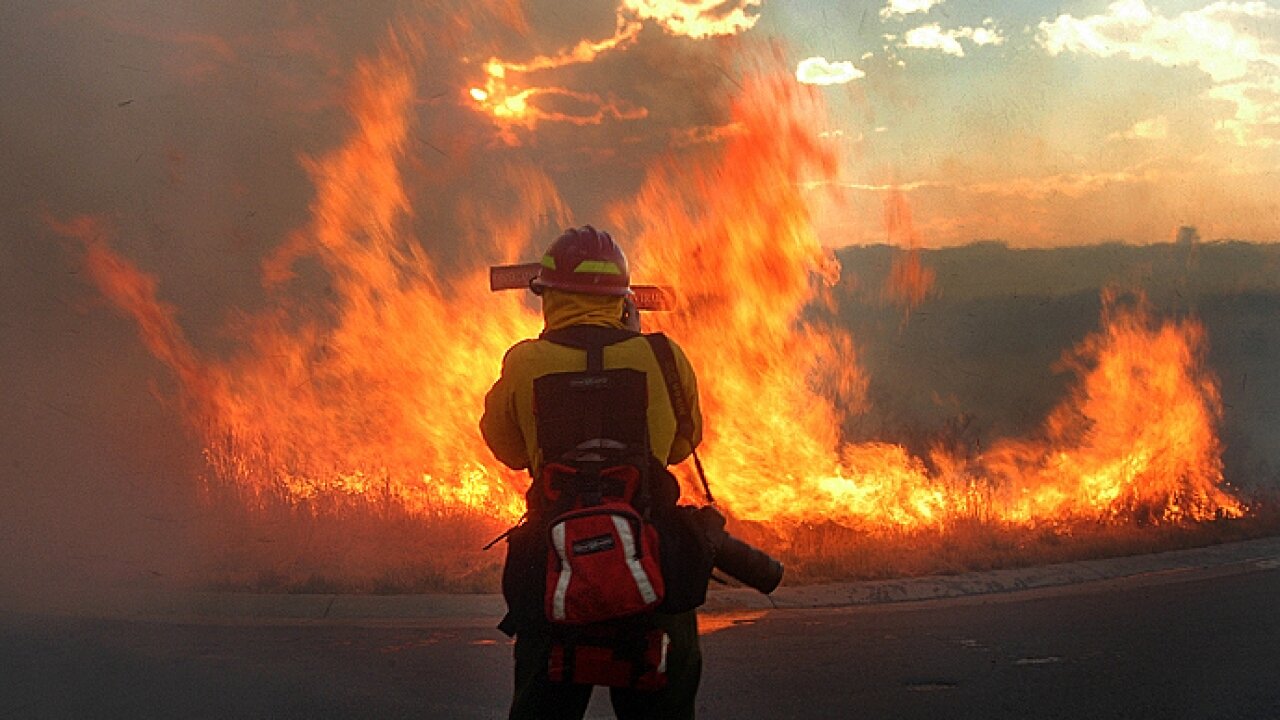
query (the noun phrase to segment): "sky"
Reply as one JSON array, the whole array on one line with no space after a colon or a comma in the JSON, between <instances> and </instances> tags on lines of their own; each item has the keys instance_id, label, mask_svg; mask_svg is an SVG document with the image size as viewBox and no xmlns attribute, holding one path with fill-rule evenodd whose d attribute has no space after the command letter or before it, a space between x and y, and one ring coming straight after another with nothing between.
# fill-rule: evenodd
<instances>
[{"instance_id":1,"label":"sky","mask_svg":"<svg viewBox=\"0 0 1280 720\"><path fill-rule=\"evenodd\" d=\"M1115 240L1138 243L1170 241L1180 226L1196 226L1203 237L1275 241L1280 227L1276 171L1280 142L1280 6L1273 2L1234 2L1119 0L1115 2L904 0L864 2L767 2L755 30L785 37L802 81L824 83L833 128L849 145L846 182L851 191L875 196L887 184L907 192L925 245L950 245L980 238L1000 239L1018 246L1047 246ZM875 232L858 226L853 233L870 240Z\"/></svg>"},{"instance_id":2,"label":"sky","mask_svg":"<svg viewBox=\"0 0 1280 720\"><path fill-rule=\"evenodd\" d=\"M745 71L739 58L773 46L787 72L822 98L828 111L821 135L841 150L841 175L825 183L842 201L826 208L815 187L815 222L825 245L886 243L885 204L893 191L906 196L921 246L948 246L990 239L1034 247L1117 241L1140 243L1172 241L1181 226L1196 227L1202 239L1280 240L1280 5L1275 1L1154 0L977 2L973 0L490 0L483 2L381 0L354 7L334 0L300 3L17 0L0 10L2 160L11 173L0 181L0 208L8 219L36 214L115 213L130 236L171 234L175 226L196 226L206 240L185 246L215 265L225 262L228 243L247 256L264 252L304 218L312 187L299 160L334 147L348 122L343 99L359 59L375 56L393 26L420 40L417 102L422 111L409 163L466 162L496 183L514 165L547 174L575 218L596 219L610 202L625 202L654 162L696 148L713 152ZM495 60L507 74L492 76Z\"/></svg>"}]
</instances>

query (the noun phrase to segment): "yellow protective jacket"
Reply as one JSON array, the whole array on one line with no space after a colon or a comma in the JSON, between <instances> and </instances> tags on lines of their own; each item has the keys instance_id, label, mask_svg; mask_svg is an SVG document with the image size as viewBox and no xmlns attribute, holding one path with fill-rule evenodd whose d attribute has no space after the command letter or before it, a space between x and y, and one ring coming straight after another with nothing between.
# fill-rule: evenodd
<instances>
[{"instance_id":1,"label":"yellow protective jacket","mask_svg":"<svg viewBox=\"0 0 1280 720\"><path fill-rule=\"evenodd\" d=\"M484 413L480 421L482 435L497 459L513 469L528 469L536 477L543 463L539 448L533 409L533 384L535 379L551 373L581 371L586 369L585 351L540 339L522 341L511 347L504 358L501 374L486 396ZM605 369L630 368L646 372L648 394L648 427L652 452L663 464L675 464L688 457L701 439L702 423L695 375L684 353L675 343L671 344L682 386L693 421L692 444L676 437L677 422L661 369L648 342L640 336L604 347L603 362ZM569 293L546 289L542 297L544 320L548 331L576 325L592 325L621 328L623 298Z\"/></svg>"}]
</instances>

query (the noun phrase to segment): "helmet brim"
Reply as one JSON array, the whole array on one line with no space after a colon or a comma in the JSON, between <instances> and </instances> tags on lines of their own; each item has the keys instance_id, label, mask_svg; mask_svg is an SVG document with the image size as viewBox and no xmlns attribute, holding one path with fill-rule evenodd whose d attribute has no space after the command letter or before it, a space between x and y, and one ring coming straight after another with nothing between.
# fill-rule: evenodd
<instances>
[{"instance_id":1,"label":"helmet brim","mask_svg":"<svg viewBox=\"0 0 1280 720\"><path fill-rule=\"evenodd\" d=\"M633 294L630 286L618 286L612 287L605 285L585 283L580 284L556 282L547 282L535 277L530 283L530 290L537 295L542 295L547 288L565 292L601 296L623 297Z\"/></svg>"}]
</instances>

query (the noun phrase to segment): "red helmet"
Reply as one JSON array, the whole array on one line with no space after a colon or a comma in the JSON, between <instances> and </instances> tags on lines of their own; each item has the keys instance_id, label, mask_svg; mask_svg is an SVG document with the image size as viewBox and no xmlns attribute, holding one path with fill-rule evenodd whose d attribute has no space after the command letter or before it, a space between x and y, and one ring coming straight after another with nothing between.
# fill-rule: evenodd
<instances>
[{"instance_id":1,"label":"red helmet","mask_svg":"<svg viewBox=\"0 0 1280 720\"><path fill-rule=\"evenodd\" d=\"M625 254L608 233L588 225L567 230L554 241L543 256L539 275L530 283L533 291L540 294L545 287L571 292L596 295L621 296L630 294L629 269Z\"/></svg>"}]
</instances>

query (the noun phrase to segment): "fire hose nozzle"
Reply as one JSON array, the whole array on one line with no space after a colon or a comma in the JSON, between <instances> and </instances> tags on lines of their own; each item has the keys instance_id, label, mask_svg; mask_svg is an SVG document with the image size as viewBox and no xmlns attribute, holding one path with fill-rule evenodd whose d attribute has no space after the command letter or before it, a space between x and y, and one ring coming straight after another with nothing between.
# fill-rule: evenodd
<instances>
[{"instance_id":1,"label":"fire hose nozzle","mask_svg":"<svg viewBox=\"0 0 1280 720\"><path fill-rule=\"evenodd\" d=\"M690 510L690 517L694 524L703 534L703 538L711 553L713 568L762 593L768 595L780 585L784 572L783 564L762 550L730 534L725 527L727 518L711 504Z\"/></svg>"}]
</instances>

